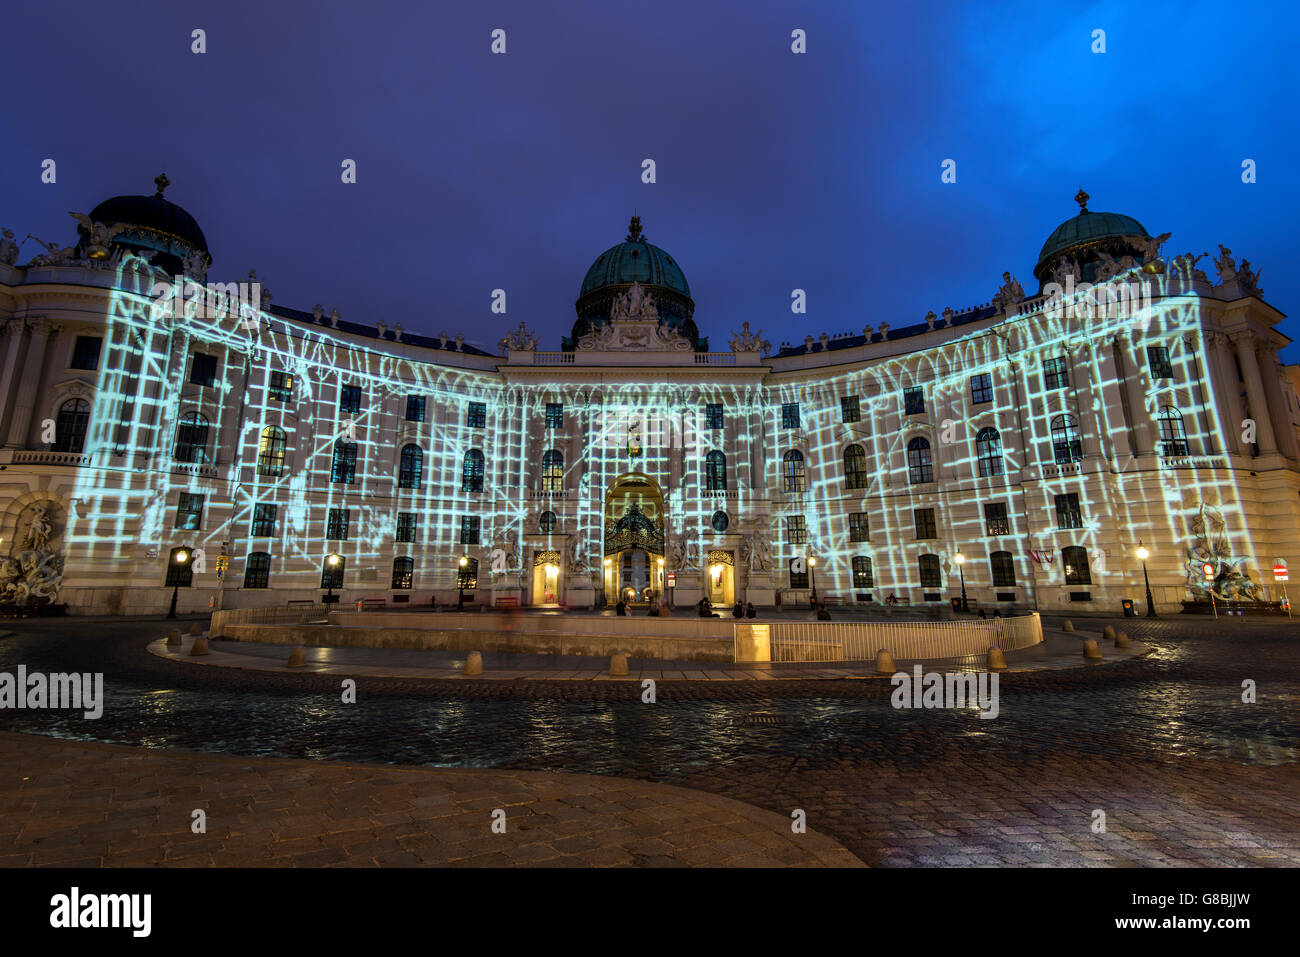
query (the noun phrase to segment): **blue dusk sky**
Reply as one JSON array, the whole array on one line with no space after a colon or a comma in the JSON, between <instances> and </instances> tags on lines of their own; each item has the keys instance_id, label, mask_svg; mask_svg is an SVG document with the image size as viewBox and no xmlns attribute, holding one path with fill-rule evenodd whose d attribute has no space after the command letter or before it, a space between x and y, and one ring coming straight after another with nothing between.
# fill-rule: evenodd
<instances>
[{"instance_id":1,"label":"blue dusk sky","mask_svg":"<svg viewBox=\"0 0 1300 957\"><path fill-rule=\"evenodd\" d=\"M174 2L6 4L0 58L8 82L0 113L0 225L65 244L76 238L71 217L116 194L153 193L153 177L164 169L172 183L166 195L198 218L214 259L211 279L237 279L255 268L278 304L308 310L317 301L350 321L400 323L411 333L451 332L487 348L522 320L553 350L572 325L580 282L596 256L623 238L630 215L683 266L696 303L696 324L718 349L746 319L774 342L920 321L925 313L989 302L1008 269L1033 293L1032 269L1047 234L1078 211L1071 197L1083 186L1094 210L1131 214L1153 235L1172 230L1166 255L1228 248L1258 267L1266 300L1283 313L1300 312L1300 271L1296 271L1297 9L1295 3L1072 3L662 2L194 3ZM807 290L808 316L791 315L791 289ZM507 290L508 315L489 311L494 288ZM43 159L57 160L57 184L40 184ZM507 54L489 52L493 29L506 30ZM340 182L344 158L357 161L357 184ZM206 30L207 53L191 53L191 30ZM793 29L807 31L807 54L791 53ZM1256 160L1258 183L1242 184L1241 162ZM957 183L941 183L941 162L957 161ZM643 159L656 161L657 183L641 183ZM1106 53L1092 53L1095 29L1106 31ZM41 251L28 240L19 262ZM1298 339L1296 318L1280 328ZM1282 356L1300 362L1299 344Z\"/></svg>"}]
</instances>

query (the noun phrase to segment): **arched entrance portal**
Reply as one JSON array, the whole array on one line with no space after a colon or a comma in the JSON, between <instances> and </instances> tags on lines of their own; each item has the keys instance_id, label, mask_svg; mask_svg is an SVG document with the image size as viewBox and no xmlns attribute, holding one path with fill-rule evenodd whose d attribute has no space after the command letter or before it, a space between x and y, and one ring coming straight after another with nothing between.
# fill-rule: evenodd
<instances>
[{"instance_id":1,"label":"arched entrance portal","mask_svg":"<svg viewBox=\"0 0 1300 957\"><path fill-rule=\"evenodd\" d=\"M653 597L664 595L664 523L663 496L657 484L643 475L632 474L620 478L609 487L605 503L604 590L606 603L613 605L621 599L636 604L648 603Z\"/></svg>"}]
</instances>

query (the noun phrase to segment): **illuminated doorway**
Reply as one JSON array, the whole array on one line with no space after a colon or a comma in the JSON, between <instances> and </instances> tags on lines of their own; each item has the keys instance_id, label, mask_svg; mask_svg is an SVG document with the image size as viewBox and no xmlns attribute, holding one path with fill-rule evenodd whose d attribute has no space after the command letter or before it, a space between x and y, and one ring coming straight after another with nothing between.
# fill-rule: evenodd
<instances>
[{"instance_id":1,"label":"illuminated doorway","mask_svg":"<svg viewBox=\"0 0 1300 957\"><path fill-rule=\"evenodd\" d=\"M604 575L605 600L610 606L621 600L634 604L648 603L652 598L663 595L665 573L664 558L663 497L657 483L643 475L629 474L611 484L606 496L605 518Z\"/></svg>"},{"instance_id":2,"label":"illuminated doorway","mask_svg":"<svg viewBox=\"0 0 1300 957\"><path fill-rule=\"evenodd\" d=\"M735 568L734 555L730 550L710 550L708 572L708 598L712 605L732 606L735 601Z\"/></svg>"},{"instance_id":3,"label":"illuminated doorway","mask_svg":"<svg viewBox=\"0 0 1300 957\"><path fill-rule=\"evenodd\" d=\"M560 589L560 556L558 551L550 550L536 550L534 554L532 581L532 605L555 605L559 603Z\"/></svg>"}]
</instances>

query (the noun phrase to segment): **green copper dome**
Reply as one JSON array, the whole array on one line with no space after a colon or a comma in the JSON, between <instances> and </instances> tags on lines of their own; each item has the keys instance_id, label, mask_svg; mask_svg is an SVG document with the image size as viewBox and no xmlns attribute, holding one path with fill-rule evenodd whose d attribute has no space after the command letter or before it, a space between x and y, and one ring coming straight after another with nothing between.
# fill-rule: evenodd
<instances>
[{"instance_id":1,"label":"green copper dome","mask_svg":"<svg viewBox=\"0 0 1300 957\"><path fill-rule=\"evenodd\" d=\"M690 296L689 285L679 265L665 250L646 241L641 233L639 217L634 217L625 241L608 249L600 255L588 270L581 287L580 298L604 287L638 282L643 286L656 286L670 289L686 297Z\"/></svg>"},{"instance_id":2,"label":"green copper dome","mask_svg":"<svg viewBox=\"0 0 1300 957\"><path fill-rule=\"evenodd\" d=\"M707 348L707 340L701 339L693 321L694 304L684 273L674 258L663 249L648 242L643 234L639 217L632 216L625 241L603 252L587 271L575 307L577 318L570 336L562 342L562 348L571 350L581 337L603 326L608 320L615 299L628 291L635 283L652 293L660 316L660 324L679 332L698 349Z\"/></svg>"},{"instance_id":3,"label":"green copper dome","mask_svg":"<svg viewBox=\"0 0 1300 957\"><path fill-rule=\"evenodd\" d=\"M1075 198L1082 208L1080 214L1060 224L1050 235L1042 247L1038 260L1039 265L1053 262L1063 253L1073 247L1095 243L1101 240L1130 236L1149 237L1148 233L1138 221L1126 215L1108 212L1092 212L1085 207L1089 196L1082 191Z\"/></svg>"}]
</instances>

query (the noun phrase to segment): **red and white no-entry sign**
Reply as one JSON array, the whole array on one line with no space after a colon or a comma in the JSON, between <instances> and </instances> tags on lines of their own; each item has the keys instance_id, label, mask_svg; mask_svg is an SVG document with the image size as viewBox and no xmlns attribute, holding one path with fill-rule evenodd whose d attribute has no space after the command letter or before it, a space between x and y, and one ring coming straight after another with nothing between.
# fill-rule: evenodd
<instances>
[{"instance_id":1,"label":"red and white no-entry sign","mask_svg":"<svg viewBox=\"0 0 1300 957\"><path fill-rule=\"evenodd\" d=\"M1207 562L1202 565L1203 573L1206 579L1211 581L1215 576L1215 566L1211 563Z\"/></svg>"},{"instance_id":2,"label":"red and white no-entry sign","mask_svg":"<svg viewBox=\"0 0 1300 957\"><path fill-rule=\"evenodd\" d=\"M1289 575L1288 566L1283 562L1279 561L1273 568L1273 572L1275 577L1275 581L1289 581Z\"/></svg>"}]
</instances>

